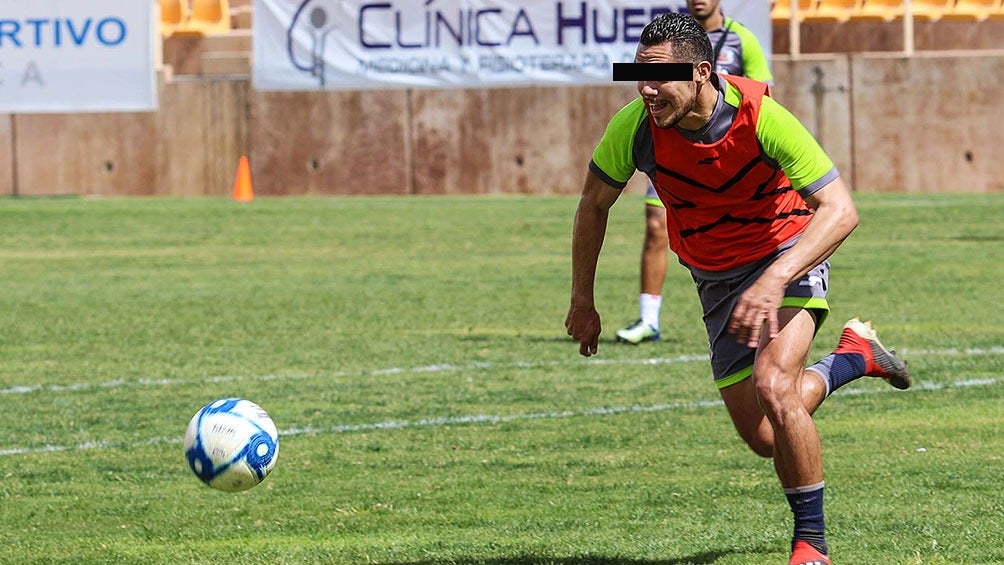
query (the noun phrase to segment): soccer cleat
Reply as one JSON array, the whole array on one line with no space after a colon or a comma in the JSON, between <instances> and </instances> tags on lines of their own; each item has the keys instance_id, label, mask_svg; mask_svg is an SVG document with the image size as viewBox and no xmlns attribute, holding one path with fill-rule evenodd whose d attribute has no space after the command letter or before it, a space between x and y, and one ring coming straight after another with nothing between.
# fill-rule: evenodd
<instances>
[{"instance_id":1,"label":"soccer cleat","mask_svg":"<svg viewBox=\"0 0 1004 565\"><path fill-rule=\"evenodd\" d=\"M792 555L789 561L789 565L832 565L827 555L821 553L815 548L807 542L803 540L796 540L793 545Z\"/></svg>"},{"instance_id":2,"label":"soccer cleat","mask_svg":"<svg viewBox=\"0 0 1004 565\"><path fill-rule=\"evenodd\" d=\"M906 363L895 355L895 351L886 349L879 340L876 332L871 326L870 322L862 322L857 318L853 318L845 324L837 347L834 353L858 353L863 356L866 364L865 376L869 376L882 378L895 388L902 390L908 389L911 385L911 377Z\"/></svg>"},{"instance_id":3,"label":"soccer cleat","mask_svg":"<svg viewBox=\"0 0 1004 565\"><path fill-rule=\"evenodd\" d=\"M656 341L660 339L660 333L658 329L648 324L643 323L641 318L629 327L621 329L616 332L616 340L620 342L636 345L644 341Z\"/></svg>"}]
</instances>

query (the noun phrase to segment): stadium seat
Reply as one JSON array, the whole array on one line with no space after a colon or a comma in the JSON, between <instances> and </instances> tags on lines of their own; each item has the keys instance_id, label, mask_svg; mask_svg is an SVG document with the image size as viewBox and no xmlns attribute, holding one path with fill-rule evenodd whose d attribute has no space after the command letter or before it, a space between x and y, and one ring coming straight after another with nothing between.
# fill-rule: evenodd
<instances>
[{"instance_id":1,"label":"stadium seat","mask_svg":"<svg viewBox=\"0 0 1004 565\"><path fill-rule=\"evenodd\" d=\"M1004 20L1004 0L998 0L995 4L994 8L989 14L989 18L993 20Z\"/></svg>"},{"instance_id":2,"label":"stadium seat","mask_svg":"<svg viewBox=\"0 0 1004 565\"><path fill-rule=\"evenodd\" d=\"M856 10L851 14L851 19L855 21L879 21L888 22L904 16L904 3L898 0L863 0Z\"/></svg>"},{"instance_id":3,"label":"stadium seat","mask_svg":"<svg viewBox=\"0 0 1004 565\"><path fill-rule=\"evenodd\" d=\"M955 0L913 0L911 3L911 11L915 20L939 21L945 14L951 10L955 3Z\"/></svg>"},{"instance_id":4,"label":"stadium seat","mask_svg":"<svg viewBox=\"0 0 1004 565\"><path fill-rule=\"evenodd\" d=\"M222 33L231 30L229 1L225 0L192 0L191 13L187 28L204 33Z\"/></svg>"},{"instance_id":5,"label":"stadium seat","mask_svg":"<svg viewBox=\"0 0 1004 565\"><path fill-rule=\"evenodd\" d=\"M837 22L841 23L849 20L854 12L860 7L862 0L819 0L817 5L806 13L805 21L810 22Z\"/></svg>"},{"instance_id":6,"label":"stadium seat","mask_svg":"<svg viewBox=\"0 0 1004 565\"><path fill-rule=\"evenodd\" d=\"M168 36L172 34L179 28L184 26L187 22L189 14L189 8L187 0L159 0L160 12L160 27L162 36Z\"/></svg>"},{"instance_id":7,"label":"stadium seat","mask_svg":"<svg viewBox=\"0 0 1004 565\"><path fill-rule=\"evenodd\" d=\"M994 10L995 5L999 5L999 0L957 0L951 10L945 13L943 19L960 20L969 20L982 21L987 19Z\"/></svg>"},{"instance_id":8,"label":"stadium seat","mask_svg":"<svg viewBox=\"0 0 1004 565\"><path fill-rule=\"evenodd\" d=\"M790 0L773 0L770 14L772 22L785 23L791 21L791 5ZM798 20L803 21L807 12L811 11L814 7L814 0L798 0Z\"/></svg>"}]
</instances>

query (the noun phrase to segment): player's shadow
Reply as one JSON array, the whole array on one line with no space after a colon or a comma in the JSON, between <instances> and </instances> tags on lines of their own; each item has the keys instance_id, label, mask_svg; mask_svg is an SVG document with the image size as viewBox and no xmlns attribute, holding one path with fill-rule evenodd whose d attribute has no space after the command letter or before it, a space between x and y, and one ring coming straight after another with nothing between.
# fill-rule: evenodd
<instances>
[{"instance_id":1,"label":"player's shadow","mask_svg":"<svg viewBox=\"0 0 1004 565\"><path fill-rule=\"evenodd\" d=\"M699 565L715 563L719 559L737 551L724 550L718 551L704 552L690 556L668 559L637 559L597 556L568 557L560 558L529 555L492 559L473 559L466 561L462 558L452 558L447 562L463 564L467 563L481 565ZM418 561L396 562L387 565L440 565L443 561L425 560Z\"/></svg>"}]
</instances>

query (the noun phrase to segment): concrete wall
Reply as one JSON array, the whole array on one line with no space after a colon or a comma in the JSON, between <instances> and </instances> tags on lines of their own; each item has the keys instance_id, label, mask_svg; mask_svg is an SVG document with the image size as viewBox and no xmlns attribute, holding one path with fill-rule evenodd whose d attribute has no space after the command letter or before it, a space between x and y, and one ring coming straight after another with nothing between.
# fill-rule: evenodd
<instances>
[{"instance_id":1,"label":"concrete wall","mask_svg":"<svg viewBox=\"0 0 1004 565\"><path fill-rule=\"evenodd\" d=\"M0 118L0 169L9 173L0 177L1 193L30 196L79 194L90 195L164 195L193 196L226 194L233 181L237 161L249 146L249 125L248 112L249 86L246 81L162 81L159 93L160 111L147 113L112 113L4 115Z\"/></svg>"},{"instance_id":2,"label":"concrete wall","mask_svg":"<svg viewBox=\"0 0 1004 565\"><path fill-rule=\"evenodd\" d=\"M983 52L962 52L950 56L940 53L927 53L909 58L888 54L862 55L851 59L851 78L853 142L852 157L858 189L870 191L949 192L973 190L983 192L1004 190L1004 160L1000 157L1004 143L1004 110L995 93L1004 74L1004 56L990 56Z\"/></svg>"},{"instance_id":3,"label":"concrete wall","mask_svg":"<svg viewBox=\"0 0 1004 565\"><path fill-rule=\"evenodd\" d=\"M240 155L250 156L255 195L527 193L578 193L593 146L613 113L635 95L633 86L359 92L253 92L247 80L190 80L162 78L159 112L114 114L0 115L0 194L39 195L43 194L229 196ZM1004 75L1004 51L918 53L909 58L897 53L775 56L775 97L793 111L821 141L855 191L1004 191L1004 159L996 157L1003 142L1004 109L994 100L998 78Z\"/></svg>"}]
</instances>

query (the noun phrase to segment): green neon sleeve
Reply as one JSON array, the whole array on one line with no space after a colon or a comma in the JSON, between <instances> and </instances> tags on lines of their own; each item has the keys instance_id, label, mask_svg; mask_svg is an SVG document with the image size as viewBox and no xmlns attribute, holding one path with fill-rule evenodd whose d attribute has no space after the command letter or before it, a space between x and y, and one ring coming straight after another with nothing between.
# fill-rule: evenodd
<instances>
[{"instance_id":1,"label":"green neon sleeve","mask_svg":"<svg viewBox=\"0 0 1004 565\"><path fill-rule=\"evenodd\" d=\"M622 188L635 172L636 167L633 155L635 135L641 122L646 116L646 109L642 98L638 97L618 111L609 122L603 136L593 152L592 164L613 181L622 185L616 188Z\"/></svg>"},{"instance_id":2,"label":"green neon sleeve","mask_svg":"<svg viewBox=\"0 0 1004 565\"><path fill-rule=\"evenodd\" d=\"M777 162L791 182L794 189L819 188L813 184L833 176L834 164L812 135L794 115L772 98L763 97L757 125L757 136L767 156Z\"/></svg>"}]
</instances>

